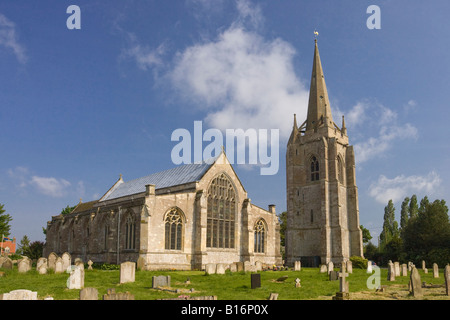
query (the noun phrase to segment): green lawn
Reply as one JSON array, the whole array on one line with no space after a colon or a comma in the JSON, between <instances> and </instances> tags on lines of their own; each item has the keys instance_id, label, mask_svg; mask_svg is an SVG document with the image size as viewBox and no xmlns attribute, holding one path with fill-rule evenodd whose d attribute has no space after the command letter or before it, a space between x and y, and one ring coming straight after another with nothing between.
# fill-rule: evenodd
<instances>
[{"instance_id":1,"label":"green lawn","mask_svg":"<svg viewBox=\"0 0 450 320\"><path fill-rule=\"evenodd\" d=\"M330 299L339 289L339 281L329 281L327 274L319 273L319 268L302 268L302 271L261 271L261 288L251 289L250 284L250 273L227 273L223 275L207 275L202 271L136 271L136 279L134 283L119 284L119 271L85 270L85 287L94 287L98 289L100 300L109 288L115 288L117 292L124 292L128 291L134 295L136 300L149 300L169 298L174 298L182 294L196 296L216 295L219 300L264 300L268 298L271 292L279 293L279 300ZM59 274L51 273L44 275L39 275L35 270L19 274L16 268L12 270L0 269L5 274L0 279L0 294L18 289L26 289L38 292L38 298L42 299L49 294L56 300L71 300L79 298L79 290L66 288L66 282L69 276L67 273ZM367 289L366 282L369 276L365 270L354 269L352 274L348 277L349 287L352 296L358 298L356 293L363 292L370 294L375 291ZM171 275L171 287L186 290L194 288L194 293L174 293L151 289L153 275ZM395 282L387 282L387 269L381 269L381 285L386 285L403 291L403 298L410 299L406 294L409 277L397 277ZM431 273L425 274L420 270L422 281L435 284L444 284L443 270L440 270L440 278L434 280ZM301 280L301 288L295 288L295 280L298 276ZM274 280L284 276L289 276L285 282L279 283ZM189 276L191 284L184 284ZM372 299L366 296L358 299ZM374 295L373 299L377 299L381 296ZM441 299L446 299L450 297L437 297ZM438 292L436 296L442 296Z\"/></svg>"}]
</instances>

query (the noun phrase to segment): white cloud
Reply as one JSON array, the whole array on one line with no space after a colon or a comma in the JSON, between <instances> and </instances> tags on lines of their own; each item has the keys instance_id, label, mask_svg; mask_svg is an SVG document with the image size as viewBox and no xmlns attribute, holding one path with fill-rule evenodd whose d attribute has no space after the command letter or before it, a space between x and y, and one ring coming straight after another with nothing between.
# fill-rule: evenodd
<instances>
[{"instance_id":1,"label":"white cloud","mask_svg":"<svg viewBox=\"0 0 450 320\"><path fill-rule=\"evenodd\" d=\"M436 172L432 171L427 176L407 176L401 175L394 178L390 179L383 175L379 176L378 180L369 187L369 195L380 203L386 204L391 199L395 202L401 200L407 196L418 193L432 193L438 188L442 180Z\"/></svg>"},{"instance_id":2,"label":"white cloud","mask_svg":"<svg viewBox=\"0 0 450 320\"><path fill-rule=\"evenodd\" d=\"M67 194L67 188L72 185L70 182L64 179L58 179L51 177L43 177L33 176L31 179L30 184L35 186L40 193L53 197L61 197Z\"/></svg>"},{"instance_id":3,"label":"white cloud","mask_svg":"<svg viewBox=\"0 0 450 320\"><path fill-rule=\"evenodd\" d=\"M161 66L163 63L162 57L165 52L165 45L163 44L159 45L156 49L152 49L148 47L143 47L135 41L130 48L123 50L122 57L126 57L133 58L136 62L139 68L143 70L147 70L152 67Z\"/></svg>"},{"instance_id":4,"label":"white cloud","mask_svg":"<svg viewBox=\"0 0 450 320\"><path fill-rule=\"evenodd\" d=\"M175 65L169 75L171 82L179 91L183 97L192 101L207 112L206 121L210 126L223 130L227 128L280 129L280 138L287 138L291 131L293 120L293 114L297 113L300 119L306 116L309 92L295 75L293 66L294 48L282 39L266 40L256 32L247 30L243 25L242 20L250 20L251 24L259 24L262 20L259 9L252 8L248 1L237 1L239 18L227 29L220 33L216 39L193 45L177 55Z\"/></svg>"},{"instance_id":5,"label":"white cloud","mask_svg":"<svg viewBox=\"0 0 450 320\"><path fill-rule=\"evenodd\" d=\"M25 63L28 59L25 53L25 49L22 44L19 43L16 32L16 27L14 23L7 18L7 17L0 13L0 47L5 47L13 52L20 63Z\"/></svg>"}]
</instances>

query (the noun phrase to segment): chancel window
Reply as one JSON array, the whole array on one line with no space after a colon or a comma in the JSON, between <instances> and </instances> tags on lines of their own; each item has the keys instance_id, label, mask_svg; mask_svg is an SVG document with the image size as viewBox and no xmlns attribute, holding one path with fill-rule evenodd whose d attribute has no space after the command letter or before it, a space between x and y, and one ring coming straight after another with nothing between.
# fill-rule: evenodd
<instances>
[{"instance_id":1,"label":"chancel window","mask_svg":"<svg viewBox=\"0 0 450 320\"><path fill-rule=\"evenodd\" d=\"M337 158L338 172L338 181L342 184L344 184L344 178L343 167L342 162L340 157Z\"/></svg>"},{"instance_id":2,"label":"chancel window","mask_svg":"<svg viewBox=\"0 0 450 320\"><path fill-rule=\"evenodd\" d=\"M177 208L173 208L166 214L165 221L165 250L182 250L182 233L183 221L181 211Z\"/></svg>"},{"instance_id":3,"label":"chancel window","mask_svg":"<svg viewBox=\"0 0 450 320\"><path fill-rule=\"evenodd\" d=\"M319 179L319 162L315 156L314 155L311 159L311 181L318 181Z\"/></svg>"},{"instance_id":4,"label":"chancel window","mask_svg":"<svg viewBox=\"0 0 450 320\"><path fill-rule=\"evenodd\" d=\"M265 251L266 228L264 221L261 218L260 220L258 220L254 227L254 252L257 253L264 253Z\"/></svg>"},{"instance_id":5,"label":"chancel window","mask_svg":"<svg viewBox=\"0 0 450 320\"><path fill-rule=\"evenodd\" d=\"M207 193L207 225L206 246L212 248L235 248L235 226L236 196L232 183L224 174L220 174L219 176L213 179Z\"/></svg>"},{"instance_id":6,"label":"chancel window","mask_svg":"<svg viewBox=\"0 0 450 320\"><path fill-rule=\"evenodd\" d=\"M130 214L127 218L125 226L126 227L125 234L125 249L135 249L135 224L134 220Z\"/></svg>"}]
</instances>

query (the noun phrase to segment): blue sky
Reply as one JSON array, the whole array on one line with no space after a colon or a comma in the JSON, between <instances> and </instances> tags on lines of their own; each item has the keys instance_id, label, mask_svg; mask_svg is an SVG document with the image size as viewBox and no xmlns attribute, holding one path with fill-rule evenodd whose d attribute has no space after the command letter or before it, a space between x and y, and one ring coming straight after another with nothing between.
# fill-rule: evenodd
<instances>
[{"instance_id":1,"label":"blue sky","mask_svg":"<svg viewBox=\"0 0 450 320\"><path fill-rule=\"evenodd\" d=\"M12 233L19 241L25 234L32 240L45 240L41 228L65 206L97 199L105 193L121 174L129 180L173 167L171 152L176 143L170 140L172 132L181 127L193 132L194 121L202 121L204 128L280 129L280 167L276 175L260 175L259 166L234 165L253 203L265 208L270 204L276 204L278 213L286 209L285 152L295 112L300 124L305 120L314 46L314 29L319 31L318 42L335 123L340 124L341 115L345 113L350 143L355 146L359 195L360 221L376 238L381 230L384 206L393 198L397 208L397 220L403 198L416 193L420 200L426 194L431 199L447 199L449 187L449 110L448 93L450 81L450 30L447 18L450 7L449 1L324 1L274 0L84 1L59 1L4 0L0 5L0 200L12 217ZM81 29L70 30L66 27L67 7L72 4L79 5L81 12ZM369 30L366 25L368 5L379 5L381 12L381 29Z\"/></svg>"}]
</instances>

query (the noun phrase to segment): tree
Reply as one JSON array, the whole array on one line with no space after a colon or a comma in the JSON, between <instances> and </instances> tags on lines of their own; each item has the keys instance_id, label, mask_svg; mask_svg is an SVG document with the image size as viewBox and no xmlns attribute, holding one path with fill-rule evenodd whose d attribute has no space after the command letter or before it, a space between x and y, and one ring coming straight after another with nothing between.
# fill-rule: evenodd
<instances>
[{"instance_id":1,"label":"tree","mask_svg":"<svg viewBox=\"0 0 450 320\"><path fill-rule=\"evenodd\" d=\"M76 207L77 205L70 207L68 204L66 207L62 209L60 214L64 215L67 214L71 213Z\"/></svg>"},{"instance_id":2,"label":"tree","mask_svg":"<svg viewBox=\"0 0 450 320\"><path fill-rule=\"evenodd\" d=\"M44 243L40 241L33 241L29 246L22 254L33 260L34 259L38 259L41 257L42 257L44 245Z\"/></svg>"},{"instance_id":3,"label":"tree","mask_svg":"<svg viewBox=\"0 0 450 320\"><path fill-rule=\"evenodd\" d=\"M395 208L392 200L389 200L388 204L385 208L384 211L385 211L384 215L383 230L380 235L380 240L382 245L380 245L382 250L383 250L384 246L393 238L399 236L398 224L395 220Z\"/></svg>"},{"instance_id":4,"label":"tree","mask_svg":"<svg viewBox=\"0 0 450 320\"><path fill-rule=\"evenodd\" d=\"M30 246L30 239L26 236L28 235L24 235L22 239L19 244L17 251L18 254L20 254L24 255L24 251L28 250Z\"/></svg>"},{"instance_id":5,"label":"tree","mask_svg":"<svg viewBox=\"0 0 450 320\"><path fill-rule=\"evenodd\" d=\"M400 227L402 231L405 229L409 219L409 206L410 198L408 197L406 197L402 203L401 208Z\"/></svg>"},{"instance_id":6,"label":"tree","mask_svg":"<svg viewBox=\"0 0 450 320\"><path fill-rule=\"evenodd\" d=\"M409 209L410 219L412 219L416 218L418 213L418 208L417 197L414 193L411 198L410 200Z\"/></svg>"},{"instance_id":7,"label":"tree","mask_svg":"<svg viewBox=\"0 0 450 320\"><path fill-rule=\"evenodd\" d=\"M365 243L369 242L372 238L372 237L369 230L367 229L362 225L360 225L360 228L362 232L363 243Z\"/></svg>"},{"instance_id":8,"label":"tree","mask_svg":"<svg viewBox=\"0 0 450 320\"><path fill-rule=\"evenodd\" d=\"M8 214L5 213L4 206L3 204L0 204L0 236L3 236L8 237L10 234L10 227L11 229L10 222L12 221L12 217Z\"/></svg>"}]
</instances>

